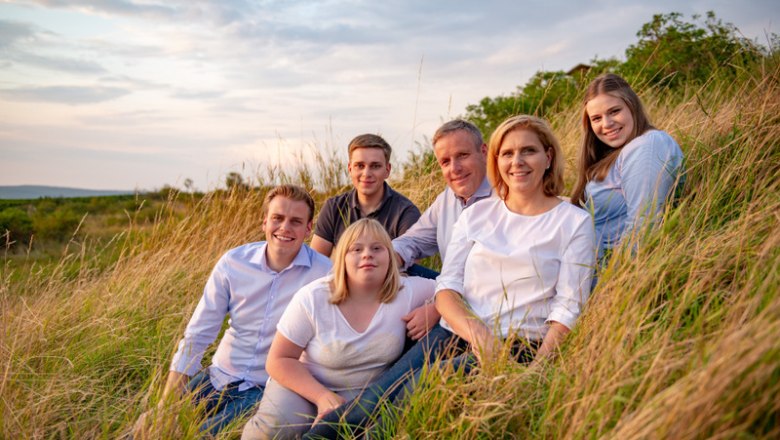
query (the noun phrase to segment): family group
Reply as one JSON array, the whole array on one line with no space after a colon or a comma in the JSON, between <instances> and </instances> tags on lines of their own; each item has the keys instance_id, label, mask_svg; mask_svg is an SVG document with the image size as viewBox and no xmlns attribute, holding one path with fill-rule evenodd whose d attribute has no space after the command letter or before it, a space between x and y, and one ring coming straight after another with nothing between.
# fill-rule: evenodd
<instances>
[{"instance_id":1,"label":"family group","mask_svg":"<svg viewBox=\"0 0 780 440\"><path fill-rule=\"evenodd\" d=\"M683 152L672 137L652 125L636 92L618 75L608 74L596 78L585 92L582 116L583 133L575 186L570 198L562 198L564 158L558 141L546 121L529 115L512 116L497 127L486 145L478 128L463 119L444 123L432 137L433 150L447 187L422 214L412 202L389 186L391 147L379 135L360 135L350 142L348 169L354 188L325 202L313 227L314 203L307 191L293 185L281 185L267 192L263 208L264 242L250 243L228 251L216 264L172 361L160 405L186 393L205 406L208 417L201 426L203 434L214 435L237 418L247 419L241 438L334 438L344 426L363 430L380 401L402 404L405 393L412 393L420 371L435 360L469 372L509 353L519 363L537 364L551 358L575 324L596 281L597 268L607 261L613 249L628 241L636 231L659 220L682 173ZM216 339L228 314L230 321L207 369L200 363L208 346ZM441 274L424 267L417 262L438 252L442 258ZM152 416L164 412L149 410L135 423L137 437ZM303 244L313 230L311 247Z\"/></svg>"}]
</instances>

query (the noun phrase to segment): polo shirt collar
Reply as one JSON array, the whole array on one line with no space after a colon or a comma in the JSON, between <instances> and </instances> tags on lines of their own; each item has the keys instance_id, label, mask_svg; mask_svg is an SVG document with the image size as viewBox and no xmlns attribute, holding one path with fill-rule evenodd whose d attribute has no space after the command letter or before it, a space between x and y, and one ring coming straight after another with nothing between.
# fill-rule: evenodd
<instances>
[{"instance_id":1,"label":"polo shirt collar","mask_svg":"<svg viewBox=\"0 0 780 440\"><path fill-rule=\"evenodd\" d=\"M386 181L383 184L383 198L376 210L373 212L379 211L383 206L392 196L392 189ZM354 187L349 194L349 204L352 209L359 210L360 206L358 201L357 192Z\"/></svg>"}]
</instances>

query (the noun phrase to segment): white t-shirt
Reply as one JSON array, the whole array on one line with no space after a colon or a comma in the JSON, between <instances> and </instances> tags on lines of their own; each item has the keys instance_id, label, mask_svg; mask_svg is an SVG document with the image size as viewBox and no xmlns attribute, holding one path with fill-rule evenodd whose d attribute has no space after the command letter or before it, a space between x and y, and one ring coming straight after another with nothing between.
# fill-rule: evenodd
<instances>
[{"instance_id":1,"label":"white t-shirt","mask_svg":"<svg viewBox=\"0 0 780 440\"><path fill-rule=\"evenodd\" d=\"M290 341L305 349L300 359L307 367L315 379L334 392L363 388L375 380L401 355L405 341L406 330L405 323L401 318L433 296L435 283L431 280L415 277L402 277L400 290L393 302L380 304L368 327L361 333L352 328L337 306L328 301L330 293L330 275L305 286L296 294L278 323L277 330Z\"/></svg>"},{"instance_id":2,"label":"white t-shirt","mask_svg":"<svg viewBox=\"0 0 780 440\"><path fill-rule=\"evenodd\" d=\"M585 211L567 202L562 202L547 212L532 217L511 212L499 197L494 196L476 204L462 214L455 225L441 274L437 279L437 290L450 289L460 293L478 317L489 327L505 338L511 331L531 340L542 340L547 331L546 321L555 321L572 328L589 294L596 253L594 228L590 215ZM441 326L451 329L443 318Z\"/></svg>"}]
</instances>

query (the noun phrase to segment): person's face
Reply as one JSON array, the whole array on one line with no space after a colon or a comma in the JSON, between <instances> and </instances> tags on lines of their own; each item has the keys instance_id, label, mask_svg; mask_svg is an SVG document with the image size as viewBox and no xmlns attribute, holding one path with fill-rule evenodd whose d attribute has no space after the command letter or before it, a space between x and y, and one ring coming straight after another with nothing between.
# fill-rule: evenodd
<instances>
[{"instance_id":1,"label":"person's face","mask_svg":"<svg viewBox=\"0 0 780 440\"><path fill-rule=\"evenodd\" d=\"M613 148L618 148L623 146L630 141L634 130L634 118L631 111L622 99L606 94L600 94L586 103L586 111L590 121L591 127L597 138L607 145Z\"/></svg>"},{"instance_id":2,"label":"person's face","mask_svg":"<svg viewBox=\"0 0 780 440\"><path fill-rule=\"evenodd\" d=\"M538 136L533 130L519 129L506 134L498 152L497 165L501 178L508 188L508 196L518 195L528 196L543 191L543 179L545 171L551 164L551 155L544 148Z\"/></svg>"},{"instance_id":3,"label":"person's face","mask_svg":"<svg viewBox=\"0 0 780 440\"><path fill-rule=\"evenodd\" d=\"M381 192L385 181L389 176L391 168L385 157L384 152L381 148L357 148L352 152L348 166L348 170L352 180L353 185L359 194L369 197Z\"/></svg>"},{"instance_id":4,"label":"person's face","mask_svg":"<svg viewBox=\"0 0 780 440\"><path fill-rule=\"evenodd\" d=\"M345 265L348 282L367 286L381 287L387 275L390 265L390 252L382 243L378 238L368 233L364 233L355 240L348 248L345 258Z\"/></svg>"},{"instance_id":5,"label":"person's face","mask_svg":"<svg viewBox=\"0 0 780 440\"><path fill-rule=\"evenodd\" d=\"M486 156L487 150L484 144L478 147L475 146L472 138L465 130L457 130L439 139L434 146L434 152L446 183L457 196L466 199L470 198L478 189L485 177L486 171Z\"/></svg>"},{"instance_id":6,"label":"person's face","mask_svg":"<svg viewBox=\"0 0 780 440\"><path fill-rule=\"evenodd\" d=\"M269 248L276 252L286 252L297 254L312 228L312 224L309 220L309 207L305 202L292 200L283 196L276 196L269 203L266 216L263 222L263 229Z\"/></svg>"}]
</instances>

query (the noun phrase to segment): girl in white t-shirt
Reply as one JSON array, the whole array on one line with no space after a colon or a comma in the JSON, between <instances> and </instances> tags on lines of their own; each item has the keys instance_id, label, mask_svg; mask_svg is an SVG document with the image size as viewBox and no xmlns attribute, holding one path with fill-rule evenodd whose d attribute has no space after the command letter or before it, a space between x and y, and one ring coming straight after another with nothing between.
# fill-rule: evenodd
<instances>
[{"instance_id":1,"label":"girl in white t-shirt","mask_svg":"<svg viewBox=\"0 0 780 440\"><path fill-rule=\"evenodd\" d=\"M402 318L434 295L434 281L422 278L400 278L389 235L379 223L371 219L361 219L348 227L333 252L333 274L307 285L296 294L281 318L266 363L270 378L257 412L244 429L242 439L297 437L308 430L314 421L356 396L384 372L402 353L407 329Z\"/></svg>"}]
</instances>

